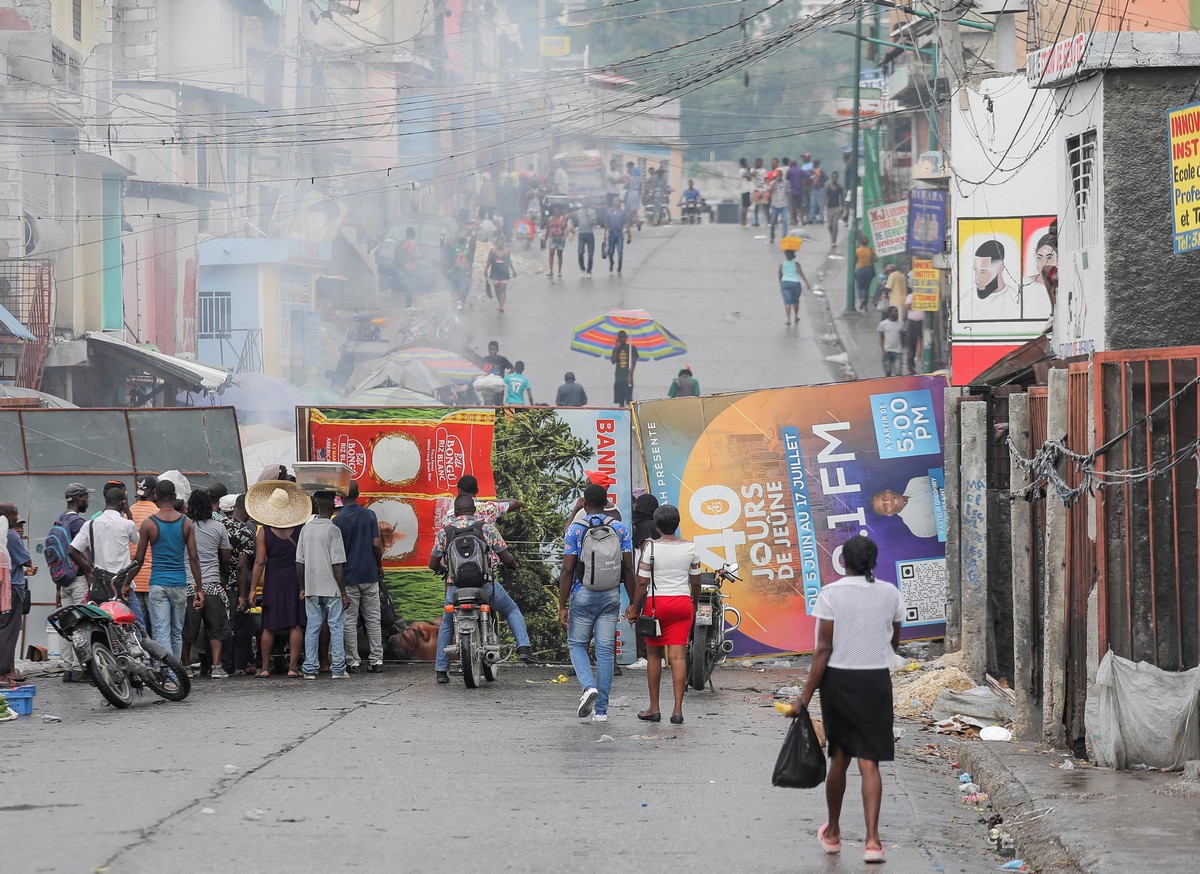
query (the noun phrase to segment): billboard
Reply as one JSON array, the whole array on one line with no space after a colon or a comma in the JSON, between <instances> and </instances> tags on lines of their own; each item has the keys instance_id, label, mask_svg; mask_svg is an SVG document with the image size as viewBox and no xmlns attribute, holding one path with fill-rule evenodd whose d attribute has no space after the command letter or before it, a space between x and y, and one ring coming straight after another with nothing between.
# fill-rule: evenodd
<instances>
[{"instance_id":1,"label":"billboard","mask_svg":"<svg viewBox=\"0 0 1200 874\"><path fill-rule=\"evenodd\" d=\"M1172 210L1174 226L1174 253L1179 254L1200 249L1200 103L1168 110L1167 115L1169 140L1171 152L1172 189Z\"/></svg>"},{"instance_id":2,"label":"billboard","mask_svg":"<svg viewBox=\"0 0 1200 874\"><path fill-rule=\"evenodd\" d=\"M923 188L915 188L909 191L908 208L907 249L910 255L929 258L942 254L944 250L947 227L946 222L949 192L943 189Z\"/></svg>"},{"instance_id":3,"label":"billboard","mask_svg":"<svg viewBox=\"0 0 1200 874\"><path fill-rule=\"evenodd\" d=\"M868 209L868 214L876 255L881 258L905 253L907 247L908 205L907 201L900 201Z\"/></svg>"},{"instance_id":4,"label":"billboard","mask_svg":"<svg viewBox=\"0 0 1200 874\"><path fill-rule=\"evenodd\" d=\"M1041 267L1057 265L1057 239L1052 227L1054 216L964 218L957 222L957 271L952 318L954 345L952 349L952 379L955 385L966 384L1010 350L1045 331L1052 312L1052 301L1041 274Z\"/></svg>"},{"instance_id":5,"label":"billboard","mask_svg":"<svg viewBox=\"0 0 1200 874\"><path fill-rule=\"evenodd\" d=\"M940 271L932 266L932 262L925 259L913 259L912 266L909 275L909 288L913 298L912 309L923 311L937 311L940 306Z\"/></svg>"},{"instance_id":6,"label":"billboard","mask_svg":"<svg viewBox=\"0 0 1200 874\"><path fill-rule=\"evenodd\" d=\"M878 579L899 585L909 610L901 634L906 640L944 635L946 588L945 542L946 538L942 433L944 380L938 377L912 376L838 384L773 389L700 398L647 401L635 404L635 423L651 493L680 508L682 537L695 541L702 565L711 568L738 561L742 580L725 588L731 604L742 613L741 627L731 634L737 655L812 651L816 624L810 613L822 586L842 577L841 546L848 537L865 532L879 543Z\"/></svg>"},{"instance_id":7,"label":"billboard","mask_svg":"<svg viewBox=\"0 0 1200 874\"><path fill-rule=\"evenodd\" d=\"M359 483L363 502L378 514L384 547L385 577L399 615L406 620L440 621L445 583L427 567L440 519L451 507L459 476L470 473L478 479L481 499L519 498L525 507L500 521L500 530L523 567L516 578L504 582L531 625L557 632L557 605L545 592L556 592L555 560L568 513L586 483L584 471L601 471L613 479L608 493L627 521L631 516L632 489L630 415L629 410L531 407L527 408L301 408L301 458L347 462Z\"/></svg>"}]
</instances>

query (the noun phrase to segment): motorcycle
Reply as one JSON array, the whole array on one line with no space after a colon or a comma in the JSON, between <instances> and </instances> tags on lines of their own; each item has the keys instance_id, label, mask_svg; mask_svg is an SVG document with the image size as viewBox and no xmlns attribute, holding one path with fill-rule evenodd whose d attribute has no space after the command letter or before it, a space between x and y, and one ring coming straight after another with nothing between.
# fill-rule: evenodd
<instances>
[{"instance_id":1,"label":"motorcycle","mask_svg":"<svg viewBox=\"0 0 1200 874\"><path fill-rule=\"evenodd\" d=\"M680 201L679 205L681 212L681 224L698 224L702 223L703 215L706 210L706 204L702 197L692 201L684 200Z\"/></svg>"},{"instance_id":2,"label":"motorcycle","mask_svg":"<svg viewBox=\"0 0 1200 874\"><path fill-rule=\"evenodd\" d=\"M80 664L87 669L95 686L109 703L120 710L132 706L134 690L139 694L147 687L167 701L183 701L190 693L190 677L178 659L159 643L146 635L127 604L119 599L97 604L89 603L61 608L50 615L47 620L72 649ZM114 590L120 592L134 565L130 564L117 573L113 580Z\"/></svg>"},{"instance_id":3,"label":"motorcycle","mask_svg":"<svg viewBox=\"0 0 1200 874\"><path fill-rule=\"evenodd\" d=\"M710 683L714 668L733 648L733 640L726 640L726 632L735 630L740 626L741 616L737 609L727 604L727 596L722 593L722 582L741 581L737 575L738 563L727 563L714 573L701 574L701 590L695 614L692 632L686 650L688 682L693 689L702 690ZM726 628L727 615L733 619Z\"/></svg>"},{"instance_id":4,"label":"motorcycle","mask_svg":"<svg viewBox=\"0 0 1200 874\"><path fill-rule=\"evenodd\" d=\"M490 604L486 588L460 588L455 591L452 604L446 605L445 612L453 618L453 642L444 649L448 653L458 655L466 688L473 689L479 687L481 677L491 683L497 678L500 658L500 648L497 617Z\"/></svg>"}]
</instances>

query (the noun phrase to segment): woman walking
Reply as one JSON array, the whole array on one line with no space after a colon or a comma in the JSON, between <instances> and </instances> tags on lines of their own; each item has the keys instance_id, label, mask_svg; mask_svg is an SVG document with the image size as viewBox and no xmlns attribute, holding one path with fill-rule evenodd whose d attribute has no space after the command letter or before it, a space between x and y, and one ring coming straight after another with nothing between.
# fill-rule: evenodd
<instances>
[{"instance_id":1,"label":"woman walking","mask_svg":"<svg viewBox=\"0 0 1200 874\"><path fill-rule=\"evenodd\" d=\"M855 281L857 296L858 309L865 312L870 292L871 286L875 278L875 270L876 256L865 236L860 235L855 252L856 263L855 268Z\"/></svg>"},{"instance_id":2,"label":"woman walking","mask_svg":"<svg viewBox=\"0 0 1200 874\"><path fill-rule=\"evenodd\" d=\"M517 274L505 240L500 237L487 257L487 273L497 300L499 312L504 314L508 281Z\"/></svg>"},{"instance_id":3,"label":"woman walking","mask_svg":"<svg viewBox=\"0 0 1200 874\"><path fill-rule=\"evenodd\" d=\"M873 577L879 549L872 539L860 534L847 540L841 555L848 575L822 588L812 614L819 620L817 644L811 670L799 700L791 705L788 716L797 716L819 688L821 712L831 760L826 785L828 821L817 830L817 838L826 854L839 854L842 845L841 811L850 759L858 760L866 828L864 862L883 863L886 857L878 829L883 787L878 762L894 760L893 707L889 662L899 642L904 606L898 587Z\"/></svg>"},{"instance_id":4,"label":"woman walking","mask_svg":"<svg viewBox=\"0 0 1200 874\"><path fill-rule=\"evenodd\" d=\"M289 642L289 677L299 678L300 659L304 643L305 608L300 599L300 586L296 571L296 551L300 529L312 516L311 500L295 483L284 481L257 482L246 494L247 514L260 523L256 544L256 557L251 579L253 590L261 585L263 601L260 652L262 662L258 677L268 677L276 634L287 633Z\"/></svg>"},{"instance_id":5,"label":"woman walking","mask_svg":"<svg viewBox=\"0 0 1200 874\"><path fill-rule=\"evenodd\" d=\"M626 620L635 622L638 615L652 616L658 621L660 634L646 637L649 708L636 714L642 721L661 722L659 699L664 649L668 657L672 673L674 702L670 723L683 724L682 705L687 682L686 648L700 591L700 569L695 544L676 535L680 520L678 508L664 504L654 511L653 519L659 533L659 539L645 541L638 572L638 581L634 598L626 613Z\"/></svg>"},{"instance_id":6,"label":"woman walking","mask_svg":"<svg viewBox=\"0 0 1200 874\"><path fill-rule=\"evenodd\" d=\"M809 283L798 261L795 260L795 251L788 250L784 252L785 259L780 266L779 271L780 288L785 310L785 325L791 326L794 320L797 325L799 321L799 301L802 288L801 281Z\"/></svg>"}]
</instances>

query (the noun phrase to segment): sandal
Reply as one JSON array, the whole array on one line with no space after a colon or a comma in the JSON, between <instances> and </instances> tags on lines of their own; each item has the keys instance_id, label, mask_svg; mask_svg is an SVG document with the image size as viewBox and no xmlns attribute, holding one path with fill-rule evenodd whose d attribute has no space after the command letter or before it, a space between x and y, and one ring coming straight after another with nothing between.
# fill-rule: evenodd
<instances>
[{"instance_id":1,"label":"sandal","mask_svg":"<svg viewBox=\"0 0 1200 874\"><path fill-rule=\"evenodd\" d=\"M292 678L300 678L301 674L297 671L288 669L290 670L287 673L287 677Z\"/></svg>"},{"instance_id":2,"label":"sandal","mask_svg":"<svg viewBox=\"0 0 1200 874\"><path fill-rule=\"evenodd\" d=\"M648 711L642 711L637 714L637 718L640 720L654 723L661 722L661 713L659 712L652 713Z\"/></svg>"},{"instance_id":3,"label":"sandal","mask_svg":"<svg viewBox=\"0 0 1200 874\"><path fill-rule=\"evenodd\" d=\"M818 827L817 836L818 840L823 849L826 854L833 855L840 853L841 849L841 842L840 838L836 841L826 841L825 834L828 828L828 822Z\"/></svg>"},{"instance_id":4,"label":"sandal","mask_svg":"<svg viewBox=\"0 0 1200 874\"><path fill-rule=\"evenodd\" d=\"M270 675L269 670L264 669L260 671L255 675L259 678L268 678Z\"/></svg>"},{"instance_id":5,"label":"sandal","mask_svg":"<svg viewBox=\"0 0 1200 874\"><path fill-rule=\"evenodd\" d=\"M863 861L866 863L884 863L886 860L885 850L881 847L877 849L867 848L864 850Z\"/></svg>"}]
</instances>

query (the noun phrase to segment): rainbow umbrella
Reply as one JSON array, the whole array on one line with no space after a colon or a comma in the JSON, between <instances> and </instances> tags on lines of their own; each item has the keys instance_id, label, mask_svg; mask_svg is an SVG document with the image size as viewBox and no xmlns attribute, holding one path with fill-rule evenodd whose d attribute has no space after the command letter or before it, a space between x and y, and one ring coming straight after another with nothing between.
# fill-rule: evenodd
<instances>
[{"instance_id":1,"label":"rainbow umbrella","mask_svg":"<svg viewBox=\"0 0 1200 874\"><path fill-rule=\"evenodd\" d=\"M688 348L681 340L660 324L646 310L614 310L578 326L574 331L571 343L572 350L597 357L608 357L616 345L616 336L619 331L625 331L628 336L628 342L638 349L639 357L655 360L686 354Z\"/></svg>"}]
</instances>

